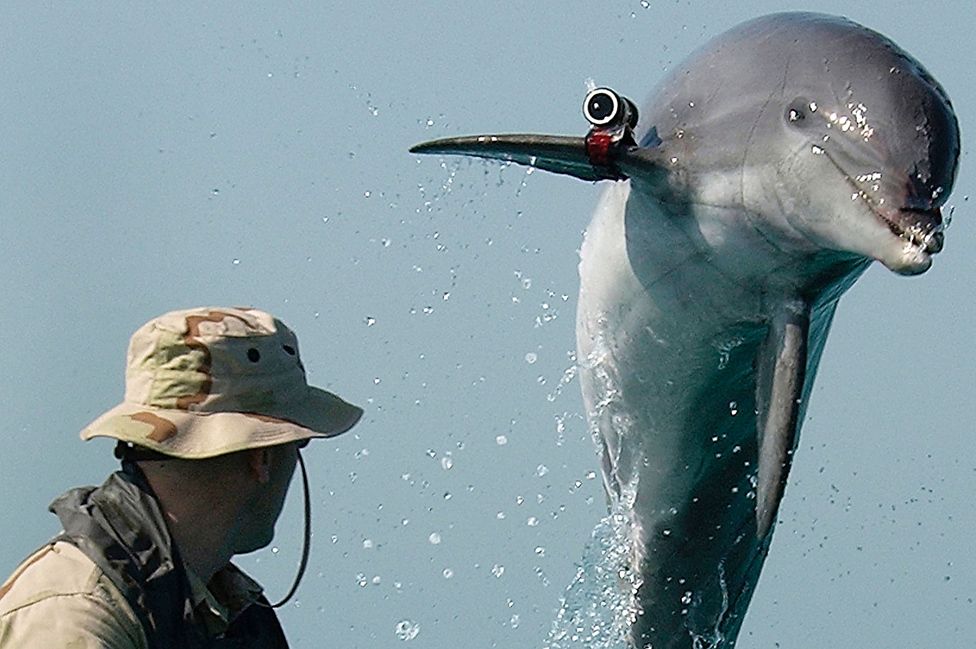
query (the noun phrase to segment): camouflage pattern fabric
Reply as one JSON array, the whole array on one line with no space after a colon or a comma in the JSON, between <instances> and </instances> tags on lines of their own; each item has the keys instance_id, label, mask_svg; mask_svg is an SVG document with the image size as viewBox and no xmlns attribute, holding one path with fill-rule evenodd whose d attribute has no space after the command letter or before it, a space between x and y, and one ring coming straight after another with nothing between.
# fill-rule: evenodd
<instances>
[{"instance_id":1,"label":"camouflage pattern fabric","mask_svg":"<svg viewBox=\"0 0 976 649\"><path fill-rule=\"evenodd\" d=\"M127 353L125 401L96 419L80 433L83 440L103 436L140 446L177 458L199 459L243 450L321 437L332 437L348 430L361 418L362 410L328 391L308 385L295 334L277 318L257 309L207 307L170 312L146 323L133 334Z\"/></svg>"}]
</instances>

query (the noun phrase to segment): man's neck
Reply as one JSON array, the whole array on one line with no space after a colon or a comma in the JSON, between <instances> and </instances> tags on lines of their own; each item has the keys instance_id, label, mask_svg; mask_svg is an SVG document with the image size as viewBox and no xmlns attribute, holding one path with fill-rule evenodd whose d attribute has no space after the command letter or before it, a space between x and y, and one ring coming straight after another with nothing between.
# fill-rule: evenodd
<instances>
[{"instance_id":1,"label":"man's neck","mask_svg":"<svg viewBox=\"0 0 976 649\"><path fill-rule=\"evenodd\" d=\"M215 539L209 539L199 533L201 527L205 528L209 524L204 521L201 525L186 519L180 520L173 517L169 512L165 512L171 535L176 546L186 566L196 574L204 584L208 583L215 573L225 566L234 554L224 549L224 543Z\"/></svg>"}]
</instances>

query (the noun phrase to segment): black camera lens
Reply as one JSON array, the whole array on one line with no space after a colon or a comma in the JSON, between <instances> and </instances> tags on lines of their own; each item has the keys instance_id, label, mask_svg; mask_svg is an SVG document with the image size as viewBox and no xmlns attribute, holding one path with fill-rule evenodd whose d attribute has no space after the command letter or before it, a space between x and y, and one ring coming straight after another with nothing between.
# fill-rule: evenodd
<instances>
[{"instance_id":1,"label":"black camera lens","mask_svg":"<svg viewBox=\"0 0 976 649\"><path fill-rule=\"evenodd\" d=\"M619 118L622 106L619 98L615 92L606 88L597 88L588 93L584 101L583 110L586 118L593 126L604 126Z\"/></svg>"}]
</instances>

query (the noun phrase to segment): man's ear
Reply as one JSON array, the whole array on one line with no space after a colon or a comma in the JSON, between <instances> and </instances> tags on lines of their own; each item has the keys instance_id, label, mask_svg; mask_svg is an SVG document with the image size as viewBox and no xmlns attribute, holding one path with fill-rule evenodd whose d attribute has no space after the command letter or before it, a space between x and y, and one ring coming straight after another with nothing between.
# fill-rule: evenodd
<instances>
[{"instance_id":1,"label":"man's ear","mask_svg":"<svg viewBox=\"0 0 976 649\"><path fill-rule=\"evenodd\" d=\"M247 455L247 459L250 470L259 483L264 484L270 481L271 459L271 453L269 448L248 449Z\"/></svg>"}]
</instances>

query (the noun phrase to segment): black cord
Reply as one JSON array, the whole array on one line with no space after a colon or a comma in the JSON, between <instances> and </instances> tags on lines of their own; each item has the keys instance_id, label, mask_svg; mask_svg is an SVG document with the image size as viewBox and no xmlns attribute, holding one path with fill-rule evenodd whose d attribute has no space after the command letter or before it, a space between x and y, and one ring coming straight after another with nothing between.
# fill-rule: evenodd
<instances>
[{"instance_id":1,"label":"black cord","mask_svg":"<svg viewBox=\"0 0 976 649\"><path fill-rule=\"evenodd\" d=\"M301 469L304 497L304 514L305 518L304 527L304 538L302 555L298 572L290 589L283 599L276 603L272 604L266 604L260 601L255 603L259 605L271 608L278 608L282 606L290 600L297 590L306 569L310 552L311 530L311 501L307 473L304 461L300 451L296 449L298 456L298 461Z\"/></svg>"}]
</instances>

